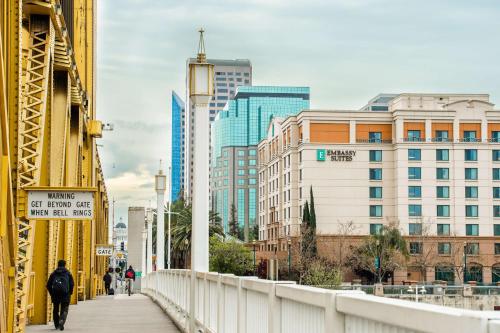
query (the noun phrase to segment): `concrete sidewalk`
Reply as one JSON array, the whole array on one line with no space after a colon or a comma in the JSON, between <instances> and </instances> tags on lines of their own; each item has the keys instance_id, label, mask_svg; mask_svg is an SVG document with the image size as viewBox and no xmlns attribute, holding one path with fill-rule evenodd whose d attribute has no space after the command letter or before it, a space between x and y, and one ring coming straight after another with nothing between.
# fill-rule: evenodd
<instances>
[{"instance_id":1,"label":"concrete sidewalk","mask_svg":"<svg viewBox=\"0 0 500 333\"><path fill-rule=\"evenodd\" d=\"M113 296L101 296L94 300L79 302L78 305L70 307L68 318L65 327L65 331L80 333L86 332L105 333L113 332L120 333L178 333L179 331L165 313L154 303L146 296L138 294L130 296L123 294ZM56 332L51 322L50 325L35 325L27 327L27 332Z\"/></svg>"}]
</instances>

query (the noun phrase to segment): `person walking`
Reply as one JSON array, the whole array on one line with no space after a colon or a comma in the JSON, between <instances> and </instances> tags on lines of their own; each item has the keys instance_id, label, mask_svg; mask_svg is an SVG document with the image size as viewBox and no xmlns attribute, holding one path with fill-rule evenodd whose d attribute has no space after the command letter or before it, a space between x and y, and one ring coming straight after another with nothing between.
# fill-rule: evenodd
<instances>
[{"instance_id":1,"label":"person walking","mask_svg":"<svg viewBox=\"0 0 500 333\"><path fill-rule=\"evenodd\" d=\"M128 290L128 294L130 297L132 290L133 281L135 281L135 272L132 267L133 266L129 266L129 267L125 273L126 283L126 285Z\"/></svg>"},{"instance_id":2,"label":"person walking","mask_svg":"<svg viewBox=\"0 0 500 333\"><path fill-rule=\"evenodd\" d=\"M74 287L74 281L72 275L66 268L66 262L63 260L59 260L57 269L53 272L51 274L48 280L46 287L51 297L53 305L53 321L56 329L64 330L64 325L66 321L68 313L70 300Z\"/></svg>"},{"instance_id":3,"label":"person walking","mask_svg":"<svg viewBox=\"0 0 500 333\"><path fill-rule=\"evenodd\" d=\"M110 288L112 280L112 278L108 270L103 277L103 281L104 281L106 295L110 295Z\"/></svg>"}]
</instances>

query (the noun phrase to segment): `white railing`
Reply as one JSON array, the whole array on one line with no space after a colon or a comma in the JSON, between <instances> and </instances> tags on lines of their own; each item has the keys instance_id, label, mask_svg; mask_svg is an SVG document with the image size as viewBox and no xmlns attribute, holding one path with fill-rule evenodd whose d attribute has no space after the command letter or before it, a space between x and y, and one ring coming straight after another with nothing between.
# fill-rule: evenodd
<instances>
[{"instance_id":1,"label":"white railing","mask_svg":"<svg viewBox=\"0 0 500 333\"><path fill-rule=\"evenodd\" d=\"M254 277L239 277L229 274L207 273L197 273L195 293L195 318L196 332L221 333L367 333L374 332L425 333L460 332L465 333L500 333L500 313L465 310L367 295L360 291L339 291L295 285L293 282L283 281L278 282L258 279ZM189 332L189 312L190 270L164 270L149 274L142 280L142 292L159 304L184 332Z\"/></svg>"}]
</instances>

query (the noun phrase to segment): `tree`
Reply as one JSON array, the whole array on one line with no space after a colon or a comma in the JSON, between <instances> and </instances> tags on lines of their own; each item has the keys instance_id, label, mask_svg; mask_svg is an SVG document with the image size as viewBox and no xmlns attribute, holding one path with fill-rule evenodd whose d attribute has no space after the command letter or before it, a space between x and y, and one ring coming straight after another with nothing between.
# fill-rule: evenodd
<instances>
[{"instance_id":1,"label":"tree","mask_svg":"<svg viewBox=\"0 0 500 333\"><path fill-rule=\"evenodd\" d=\"M251 226L249 237L249 241L258 240L259 238L259 228L258 223L254 222Z\"/></svg>"},{"instance_id":2,"label":"tree","mask_svg":"<svg viewBox=\"0 0 500 333\"><path fill-rule=\"evenodd\" d=\"M307 285L318 286L326 286L335 288L341 285L342 281L342 272L340 267L327 260L323 258L318 258L310 262L307 270L303 278L303 283Z\"/></svg>"},{"instance_id":3,"label":"tree","mask_svg":"<svg viewBox=\"0 0 500 333\"><path fill-rule=\"evenodd\" d=\"M230 273L241 276L242 275L249 275L253 270L253 258L250 250L241 243L235 242L234 240L228 241L221 240L217 237L210 237L210 270L222 273Z\"/></svg>"},{"instance_id":4,"label":"tree","mask_svg":"<svg viewBox=\"0 0 500 333\"><path fill-rule=\"evenodd\" d=\"M310 202L311 200L310 209L310 224L315 230L316 226L316 217L314 201L312 186L310 188Z\"/></svg>"},{"instance_id":5,"label":"tree","mask_svg":"<svg viewBox=\"0 0 500 333\"><path fill-rule=\"evenodd\" d=\"M412 235L411 241L421 244L421 253L412 254L411 261L408 268L412 267L418 270L423 279L425 283L427 280L427 268L434 266L436 258L438 257L437 245L438 243L432 235L431 229L433 225L430 220L429 223L425 223L423 218L422 220L417 235Z\"/></svg>"},{"instance_id":6,"label":"tree","mask_svg":"<svg viewBox=\"0 0 500 333\"><path fill-rule=\"evenodd\" d=\"M231 236L239 238L239 229L237 217L236 209L234 204L231 204L230 214L229 227L229 233Z\"/></svg>"},{"instance_id":7,"label":"tree","mask_svg":"<svg viewBox=\"0 0 500 333\"><path fill-rule=\"evenodd\" d=\"M369 237L358 247L352 247L349 259L349 264L355 271L362 272L368 272L375 276L377 281L381 283L384 277L398 269L403 268L408 257L408 251L405 239L402 236L397 224L390 224L382 227L378 233Z\"/></svg>"},{"instance_id":8,"label":"tree","mask_svg":"<svg viewBox=\"0 0 500 333\"><path fill-rule=\"evenodd\" d=\"M341 223L339 222L338 226L336 246L337 248L337 263L340 269L345 270L346 262L349 252L350 238L356 230L356 227L353 221L350 221L345 223Z\"/></svg>"}]
</instances>

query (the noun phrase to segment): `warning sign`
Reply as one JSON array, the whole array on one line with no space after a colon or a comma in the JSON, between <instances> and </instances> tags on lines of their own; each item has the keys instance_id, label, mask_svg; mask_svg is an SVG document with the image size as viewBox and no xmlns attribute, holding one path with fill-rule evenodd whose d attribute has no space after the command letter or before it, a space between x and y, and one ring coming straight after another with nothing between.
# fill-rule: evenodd
<instances>
[{"instance_id":1,"label":"warning sign","mask_svg":"<svg viewBox=\"0 0 500 333\"><path fill-rule=\"evenodd\" d=\"M27 219L69 219L84 220L93 219L94 215L94 191L90 191L59 189L50 190L28 189L27 204Z\"/></svg>"}]
</instances>

